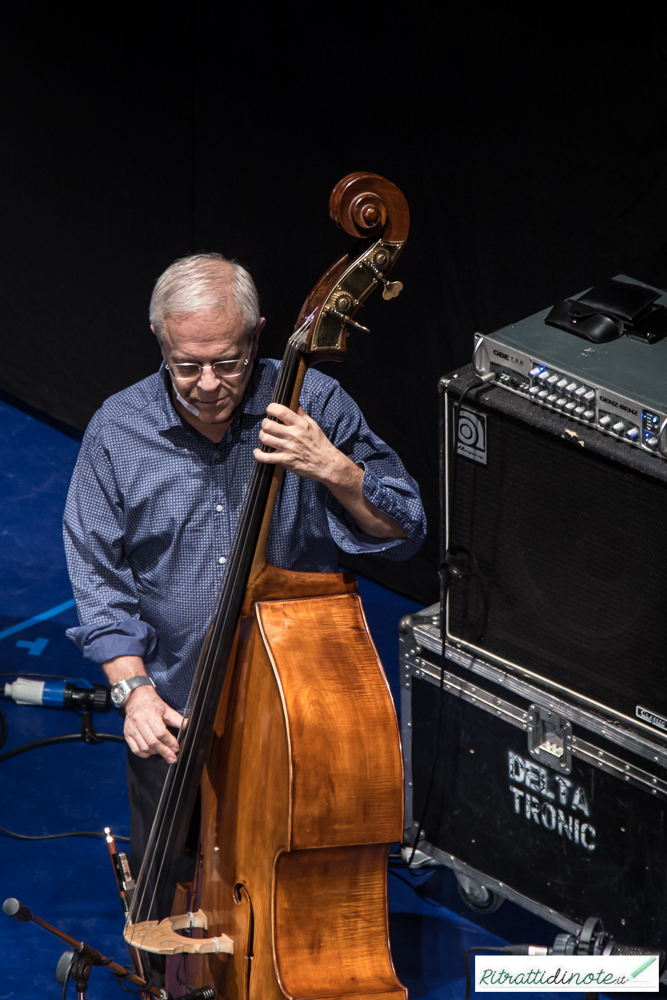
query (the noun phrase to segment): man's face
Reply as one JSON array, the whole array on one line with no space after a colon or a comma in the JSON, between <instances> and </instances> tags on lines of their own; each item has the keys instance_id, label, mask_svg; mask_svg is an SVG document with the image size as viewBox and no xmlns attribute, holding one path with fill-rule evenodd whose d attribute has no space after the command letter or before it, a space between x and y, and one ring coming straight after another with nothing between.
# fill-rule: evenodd
<instances>
[{"instance_id":1,"label":"man's face","mask_svg":"<svg viewBox=\"0 0 667 1000\"><path fill-rule=\"evenodd\" d=\"M163 321L161 348L166 364L170 366L179 363L195 362L206 368L198 378L183 380L172 377L172 384L186 403L197 408L200 414L196 418L176 404L185 417L195 426L203 424L199 429L209 437L225 430L241 400L251 375L259 335L264 324L262 319L254 332L247 331L244 319L239 308L234 304L228 309L203 309L195 313L178 316L166 314ZM249 360L240 376L220 379L208 367L217 361Z\"/></svg>"}]
</instances>

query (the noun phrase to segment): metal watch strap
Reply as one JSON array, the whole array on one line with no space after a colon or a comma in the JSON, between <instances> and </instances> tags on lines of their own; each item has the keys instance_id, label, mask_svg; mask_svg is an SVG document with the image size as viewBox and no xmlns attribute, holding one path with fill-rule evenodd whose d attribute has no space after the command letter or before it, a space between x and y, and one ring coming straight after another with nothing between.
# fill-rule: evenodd
<instances>
[{"instance_id":1,"label":"metal watch strap","mask_svg":"<svg viewBox=\"0 0 667 1000\"><path fill-rule=\"evenodd\" d=\"M140 686L147 685L155 686L153 682L148 676L141 675L128 679L123 679L112 686L112 700L117 707L121 707L125 705L129 696L133 690Z\"/></svg>"}]
</instances>

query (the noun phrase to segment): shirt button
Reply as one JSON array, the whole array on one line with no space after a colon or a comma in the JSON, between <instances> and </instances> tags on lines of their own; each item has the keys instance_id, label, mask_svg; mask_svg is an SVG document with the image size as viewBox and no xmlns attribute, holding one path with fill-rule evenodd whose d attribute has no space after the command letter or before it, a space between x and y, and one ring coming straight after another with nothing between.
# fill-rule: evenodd
<instances>
[{"instance_id":1,"label":"shirt button","mask_svg":"<svg viewBox=\"0 0 667 1000\"><path fill-rule=\"evenodd\" d=\"M226 557L222 556L220 556L218 561L219 561L220 564L225 564L226 562Z\"/></svg>"},{"instance_id":2,"label":"shirt button","mask_svg":"<svg viewBox=\"0 0 667 1000\"><path fill-rule=\"evenodd\" d=\"M216 507L216 511L218 512L222 512L223 508L223 506L222 504L218 504Z\"/></svg>"}]
</instances>

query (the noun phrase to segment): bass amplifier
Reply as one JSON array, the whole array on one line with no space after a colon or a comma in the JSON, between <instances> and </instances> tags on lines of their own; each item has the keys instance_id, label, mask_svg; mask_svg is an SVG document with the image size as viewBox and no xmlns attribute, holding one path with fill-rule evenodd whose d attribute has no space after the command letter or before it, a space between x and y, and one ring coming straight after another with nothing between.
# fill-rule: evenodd
<instances>
[{"instance_id":1,"label":"bass amplifier","mask_svg":"<svg viewBox=\"0 0 667 1000\"><path fill-rule=\"evenodd\" d=\"M656 455L631 447L583 423L532 404L530 400L491 383L477 387L470 365L441 380L441 493L443 560L450 569L444 619L448 644L602 718L619 733L639 733L662 745L667 738L667 463Z\"/></svg>"},{"instance_id":2,"label":"bass amplifier","mask_svg":"<svg viewBox=\"0 0 667 1000\"><path fill-rule=\"evenodd\" d=\"M438 605L402 620L399 629L402 734L405 766L405 843L412 845L419 834L417 861L427 858L454 870L465 899L478 910L494 910L505 897L574 934L590 916L601 918L607 931L620 943L659 950L667 944L667 749L659 741L618 725L544 686L447 643L443 664Z\"/></svg>"},{"instance_id":3,"label":"bass amplifier","mask_svg":"<svg viewBox=\"0 0 667 1000\"><path fill-rule=\"evenodd\" d=\"M622 274L586 293L598 301L595 291L609 302L615 302L616 315L624 315L624 321L606 319L601 315L587 317L626 330L627 335L609 342L595 343L548 324L552 316L577 308L581 299L567 300L488 335L476 333L473 364L479 376L495 373L497 385L528 398L535 404L563 414L575 422L588 425L625 443L667 459L667 386L664 375L667 370L667 293ZM646 330L650 339L646 341L641 334L642 324L624 326L637 303L646 307L638 313L649 324ZM572 321L572 330L577 329L577 323L585 325L587 318ZM578 306L584 312L592 312L585 306Z\"/></svg>"}]
</instances>

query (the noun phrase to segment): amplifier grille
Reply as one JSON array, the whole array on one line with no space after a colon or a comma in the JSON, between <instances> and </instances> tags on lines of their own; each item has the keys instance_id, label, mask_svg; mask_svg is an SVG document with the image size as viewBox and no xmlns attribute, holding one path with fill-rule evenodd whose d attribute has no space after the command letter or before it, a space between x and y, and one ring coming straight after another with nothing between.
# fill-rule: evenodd
<instances>
[{"instance_id":1,"label":"amplifier grille","mask_svg":"<svg viewBox=\"0 0 667 1000\"><path fill-rule=\"evenodd\" d=\"M450 581L449 636L467 642L634 718L637 704L667 718L667 484L487 406L465 403L487 416L487 465L458 455L452 491L450 455L450 550L460 546L473 556L475 567L470 576Z\"/></svg>"}]
</instances>

